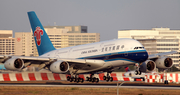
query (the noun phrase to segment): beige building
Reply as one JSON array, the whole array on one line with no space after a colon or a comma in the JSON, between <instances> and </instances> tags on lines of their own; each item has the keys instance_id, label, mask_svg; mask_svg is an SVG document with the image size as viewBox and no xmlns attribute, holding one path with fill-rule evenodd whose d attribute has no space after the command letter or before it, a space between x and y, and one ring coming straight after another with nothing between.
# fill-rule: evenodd
<instances>
[{"instance_id":1,"label":"beige building","mask_svg":"<svg viewBox=\"0 0 180 95\"><path fill-rule=\"evenodd\" d=\"M72 46L74 46L84 44L98 42L100 41L100 34L98 33L85 33L87 32L87 27L83 26L68 26L66 27L64 26L60 28L60 26L55 26L51 27L49 26L45 26L44 28L51 41L56 49L61 48ZM19 41L17 40L15 41L16 45L15 52L16 50L16 55L34 56L38 56L37 50L36 47L34 40L34 39L31 32L16 32L15 35L15 39L20 39ZM71 32L76 31L73 33ZM84 32L85 30L86 32Z\"/></svg>"},{"instance_id":2,"label":"beige building","mask_svg":"<svg viewBox=\"0 0 180 95\"><path fill-rule=\"evenodd\" d=\"M36 52L36 47L34 41L34 39L31 32L16 32L15 35L15 40L16 38L15 43L15 55L19 55L30 56L36 56L37 55Z\"/></svg>"},{"instance_id":3,"label":"beige building","mask_svg":"<svg viewBox=\"0 0 180 95\"><path fill-rule=\"evenodd\" d=\"M13 31L11 30L0 30L0 55L14 55L15 51L14 47L15 43L15 39L11 37L13 36Z\"/></svg>"},{"instance_id":4,"label":"beige building","mask_svg":"<svg viewBox=\"0 0 180 95\"><path fill-rule=\"evenodd\" d=\"M178 53L177 54L169 55L173 60L175 65L179 65L179 59L180 53L179 55L180 45L179 47L180 41L180 30L170 30L170 28L154 28L151 30L122 30L118 31L118 38L132 38L140 41L144 46L150 54L157 53L172 51L172 50L174 51L178 51ZM149 49L151 50L148 50Z\"/></svg>"},{"instance_id":5,"label":"beige building","mask_svg":"<svg viewBox=\"0 0 180 95\"><path fill-rule=\"evenodd\" d=\"M44 29L52 31L56 30L55 31L59 30L57 31L59 32L72 33L88 33L87 30L87 26L44 26Z\"/></svg>"},{"instance_id":6,"label":"beige building","mask_svg":"<svg viewBox=\"0 0 180 95\"><path fill-rule=\"evenodd\" d=\"M55 48L62 48L66 47L79 45L84 44L98 42L100 41L100 34L98 33L87 33L87 26L45 26L44 28L48 35Z\"/></svg>"}]
</instances>

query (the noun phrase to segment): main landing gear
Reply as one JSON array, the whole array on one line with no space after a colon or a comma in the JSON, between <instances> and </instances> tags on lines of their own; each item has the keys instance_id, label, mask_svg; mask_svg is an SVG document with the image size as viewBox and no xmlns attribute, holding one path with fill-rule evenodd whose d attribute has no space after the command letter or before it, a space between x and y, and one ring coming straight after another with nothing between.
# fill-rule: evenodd
<instances>
[{"instance_id":1,"label":"main landing gear","mask_svg":"<svg viewBox=\"0 0 180 95\"><path fill-rule=\"evenodd\" d=\"M135 71L135 75L141 75L141 71L137 70Z\"/></svg>"},{"instance_id":2,"label":"main landing gear","mask_svg":"<svg viewBox=\"0 0 180 95\"><path fill-rule=\"evenodd\" d=\"M135 75L141 75L141 71L138 69L140 68L138 63L136 63L135 66L136 66Z\"/></svg>"},{"instance_id":3,"label":"main landing gear","mask_svg":"<svg viewBox=\"0 0 180 95\"><path fill-rule=\"evenodd\" d=\"M111 77L109 76L109 72L107 72L107 76L103 76L103 79L107 81L107 82L110 81L112 82L113 81L113 77Z\"/></svg>"},{"instance_id":4,"label":"main landing gear","mask_svg":"<svg viewBox=\"0 0 180 95\"><path fill-rule=\"evenodd\" d=\"M94 74L91 74L90 77L86 77L86 81L93 82L99 83L97 82L99 82L99 78L93 77Z\"/></svg>"},{"instance_id":5,"label":"main landing gear","mask_svg":"<svg viewBox=\"0 0 180 95\"><path fill-rule=\"evenodd\" d=\"M74 82L80 83L79 82L83 83L84 81L84 79L79 77L76 75L75 76L75 77L71 75L72 76L67 76L67 81ZM99 78L94 77L93 78L94 74L91 74L90 77L86 77L86 81L88 81L94 83L94 82L97 83L99 82ZM113 77L110 77L109 74L111 72L107 72L107 76L103 76L103 79L108 82L109 81L113 81Z\"/></svg>"},{"instance_id":6,"label":"main landing gear","mask_svg":"<svg viewBox=\"0 0 180 95\"><path fill-rule=\"evenodd\" d=\"M67 76L67 81L74 82L80 83L79 82L83 83L84 81L84 79L82 78L77 77L76 75L75 77L71 76L73 77Z\"/></svg>"}]
</instances>

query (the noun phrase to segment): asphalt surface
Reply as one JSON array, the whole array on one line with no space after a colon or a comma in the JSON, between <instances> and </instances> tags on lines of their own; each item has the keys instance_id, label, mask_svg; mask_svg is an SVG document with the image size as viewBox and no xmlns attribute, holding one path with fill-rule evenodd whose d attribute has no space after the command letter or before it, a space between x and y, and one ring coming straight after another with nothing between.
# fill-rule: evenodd
<instances>
[{"instance_id":1,"label":"asphalt surface","mask_svg":"<svg viewBox=\"0 0 180 95\"><path fill-rule=\"evenodd\" d=\"M13 86L11 87L15 86L28 87L26 86L33 87L88 87L92 88L90 87L95 88L117 88L117 83L69 83L53 82L47 82L45 83L0 83L0 86ZM121 86L120 83L118 83L118 87L121 88L131 88L146 89L180 89L180 85L174 84L163 84L153 83L154 84L147 83L149 84L145 83L123 83Z\"/></svg>"}]
</instances>

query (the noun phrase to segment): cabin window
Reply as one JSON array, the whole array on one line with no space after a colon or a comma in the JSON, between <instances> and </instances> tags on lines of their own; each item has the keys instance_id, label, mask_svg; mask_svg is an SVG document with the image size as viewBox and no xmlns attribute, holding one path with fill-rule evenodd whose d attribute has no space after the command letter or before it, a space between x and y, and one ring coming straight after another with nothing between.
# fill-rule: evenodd
<instances>
[{"instance_id":1,"label":"cabin window","mask_svg":"<svg viewBox=\"0 0 180 95\"><path fill-rule=\"evenodd\" d=\"M105 51L107 51L108 47L107 48L106 46Z\"/></svg>"},{"instance_id":2,"label":"cabin window","mask_svg":"<svg viewBox=\"0 0 180 95\"><path fill-rule=\"evenodd\" d=\"M111 51L111 47L109 47L109 51Z\"/></svg>"},{"instance_id":3,"label":"cabin window","mask_svg":"<svg viewBox=\"0 0 180 95\"><path fill-rule=\"evenodd\" d=\"M122 45L121 47L123 50L124 46L124 45Z\"/></svg>"},{"instance_id":4,"label":"cabin window","mask_svg":"<svg viewBox=\"0 0 180 95\"><path fill-rule=\"evenodd\" d=\"M113 46L113 50L115 50L115 46Z\"/></svg>"},{"instance_id":5,"label":"cabin window","mask_svg":"<svg viewBox=\"0 0 180 95\"><path fill-rule=\"evenodd\" d=\"M104 50L104 48L102 48L102 53Z\"/></svg>"},{"instance_id":6,"label":"cabin window","mask_svg":"<svg viewBox=\"0 0 180 95\"><path fill-rule=\"evenodd\" d=\"M119 46L120 48L119 44L116 49L117 50L119 50Z\"/></svg>"}]
</instances>

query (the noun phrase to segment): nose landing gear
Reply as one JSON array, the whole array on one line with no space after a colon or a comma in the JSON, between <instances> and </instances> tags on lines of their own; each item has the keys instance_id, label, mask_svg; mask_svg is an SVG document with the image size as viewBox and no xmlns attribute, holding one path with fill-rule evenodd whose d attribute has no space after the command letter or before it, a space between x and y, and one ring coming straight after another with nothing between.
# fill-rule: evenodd
<instances>
[{"instance_id":1,"label":"nose landing gear","mask_svg":"<svg viewBox=\"0 0 180 95\"><path fill-rule=\"evenodd\" d=\"M135 66L136 66L135 75L141 75L141 71L139 69L140 67L138 63L136 63Z\"/></svg>"}]
</instances>

